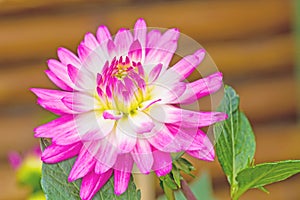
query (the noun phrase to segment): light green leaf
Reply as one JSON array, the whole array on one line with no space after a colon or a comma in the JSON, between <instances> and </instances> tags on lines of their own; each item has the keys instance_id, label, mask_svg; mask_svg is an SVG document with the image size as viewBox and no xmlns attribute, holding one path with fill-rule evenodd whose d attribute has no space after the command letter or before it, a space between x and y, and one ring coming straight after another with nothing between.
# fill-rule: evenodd
<instances>
[{"instance_id":1,"label":"light green leaf","mask_svg":"<svg viewBox=\"0 0 300 200\"><path fill-rule=\"evenodd\" d=\"M300 160L289 160L287 161L283 161L271 163L266 163L257 165L253 167L248 168L240 172L237 177L237 180L239 184L239 189L236 194L234 199L236 199L249 189L254 188L261 188L265 185L284 180L295 174L300 173Z\"/></svg>"},{"instance_id":2,"label":"light green leaf","mask_svg":"<svg viewBox=\"0 0 300 200\"><path fill-rule=\"evenodd\" d=\"M218 111L224 112L228 114L228 118L226 121L218 123L214 126L214 130L216 142L216 152L220 163L224 171L227 176L228 180L231 185L231 195L237 190L237 186L236 177L239 172L244 169L248 167L252 161L254 157L255 149L255 140L253 132L250 124L245 115L239 111L239 97L234 90L230 86L225 86L225 92L224 97L219 107Z\"/></svg>"},{"instance_id":3,"label":"light green leaf","mask_svg":"<svg viewBox=\"0 0 300 200\"><path fill-rule=\"evenodd\" d=\"M77 180L73 182L68 182L67 178L75 160L74 158L55 164L47 164L43 163L42 172L42 177L41 184L44 191L47 199L63 200L68 199L76 200L80 200L79 194L80 190L81 180ZM135 186L132 180L130 182L127 191L123 194L119 196L114 194L114 180L112 176L109 180L100 190L94 197L93 200L101 200L114 199L118 200L123 199L130 199L136 200L140 199L140 191L137 191ZM41 146L44 150L49 144L47 140L41 139Z\"/></svg>"},{"instance_id":4,"label":"light green leaf","mask_svg":"<svg viewBox=\"0 0 300 200\"><path fill-rule=\"evenodd\" d=\"M198 180L196 180L192 183L191 183L190 187L197 199L206 200L214 200L213 195L211 179L208 173L204 171ZM179 190L174 193L175 195L175 199L178 200L186 200L186 199L181 190ZM165 200L167 196L163 195L158 198L158 200Z\"/></svg>"}]
</instances>

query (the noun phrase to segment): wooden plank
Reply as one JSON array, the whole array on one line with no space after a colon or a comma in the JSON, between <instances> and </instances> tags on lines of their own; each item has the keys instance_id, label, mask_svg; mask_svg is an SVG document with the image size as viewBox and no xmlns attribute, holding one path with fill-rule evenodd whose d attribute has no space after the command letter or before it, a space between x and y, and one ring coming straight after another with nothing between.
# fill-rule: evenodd
<instances>
[{"instance_id":1,"label":"wooden plank","mask_svg":"<svg viewBox=\"0 0 300 200\"><path fill-rule=\"evenodd\" d=\"M296 87L296 83L293 74L281 77L269 77L264 79L252 80L238 84L233 85L236 89L238 94L240 95L241 103L241 108L248 116L252 120L258 122L269 121L270 119L279 120L283 120L287 117L296 116L296 110L297 104L296 93L297 89Z\"/></svg>"},{"instance_id":2,"label":"wooden plank","mask_svg":"<svg viewBox=\"0 0 300 200\"><path fill-rule=\"evenodd\" d=\"M213 44L209 44L204 47L213 59L218 67L220 71L224 72L224 76L233 77L245 76L254 75L260 75L260 76L264 73L273 73L285 71L292 71L294 65L295 59L295 43L294 38L292 34L284 34L262 39L256 39L252 41L227 42L223 42Z\"/></svg>"},{"instance_id":3,"label":"wooden plank","mask_svg":"<svg viewBox=\"0 0 300 200\"><path fill-rule=\"evenodd\" d=\"M200 43L207 41L212 41L242 38L248 38L255 35L268 35L282 30L288 28L291 20L290 14L291 10L291 1L281 0L273 0L271 4L269 0L265 0L256 2L248 0L246 1L199 1L166 3L142 4L137 4L133 6L114 6L110 9L104 9L99 6L89 7L85 7L75 12L68 11L67 6L63 12L51 13L46 13L38 17L29 15L21 18L1 18L0 23L0 42L1 46L0 51L1 59L0 63L9 62L13 62L31 59L44 59L47 57L55 55L55 49L60 46L64 46L74 49L83 37L84 33L89 31L95 32L98 25L105 24L109 26L114 33L119 27L131 27L137 18L143 16L148 22L149 26L162 27L169 27L176 26L184 33L195 39L199 39ZM269 14L264 13L267 9Z\"/></svg>"}]
</instances>

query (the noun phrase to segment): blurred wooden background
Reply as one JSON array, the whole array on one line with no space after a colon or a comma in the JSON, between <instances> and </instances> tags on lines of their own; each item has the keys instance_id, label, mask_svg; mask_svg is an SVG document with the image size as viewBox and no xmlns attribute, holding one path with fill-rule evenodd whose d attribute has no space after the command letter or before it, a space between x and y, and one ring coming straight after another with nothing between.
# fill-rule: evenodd
<instances>
[{"instance_id":1,"label":"blurred wooden background","mask_svg":"<svg viewBox=\"0 0 300 200\"><path fill-rule=\"evenodd\" d=\"M45 62L49 58L56 57L56 48L63 46L75 51L78 44L86 32L95 32L99 25L106 24L114 34L121 27L131 28L137 18L141 17L145 18L149 26L158 27L178 27L180 31L195 39L206 48L225 77L225 82L235 87L241 97L241 106L250 119L256 134L257 144L256 163L288 159L300 159L300 127L297 123L297 104L296 93L299 89L296 84L295 68L296 58L294 27L294 13L295 9L292 0L219 0L212 1L206 0L197 1L191 0L182 1L118 0L109 1L79 0L1 0L0 5L0 129L1 133L0 148L0 200L25 199L28 190L17 187L14 181L14 174L7 162L7 153L13 150L24 151L37 144L37 140L33 137L33 128L42 121L48 115L35 104L35 97L29 91L29 87L39 87L54 88L53 84L47 79L43 72L46 68ZM298 200L300 196L300 176L295 176L287 181L267 187L271 193L267 195L260 191L249 191L241 200L248 200ZM194 161L199 171L208 170L212 176L215 195L220 200L229 200L229 190L224 177L217 162L209 163Z\"/></svg>"}]
</instances>

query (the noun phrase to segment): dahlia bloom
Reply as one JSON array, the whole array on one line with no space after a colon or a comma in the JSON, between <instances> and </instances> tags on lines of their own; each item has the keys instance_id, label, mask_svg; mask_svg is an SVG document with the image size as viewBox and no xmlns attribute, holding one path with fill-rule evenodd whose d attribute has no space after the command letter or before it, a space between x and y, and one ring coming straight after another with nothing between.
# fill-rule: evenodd
<instances>
[{"instance_id":1,"label":"dahlia bloom","mask_svg":"<svg viewBox=\"0 0 300 200\"><path fill-rule=\"evenodd\" d=\"M56 163L78 155L67 180L72 181L82 178L80 194L82 199L91 199L114 173L114 191L118 195L126 191L134 165L141 173L146 174L153 170L159 176L164 176L172 170L172 160L171 153L184 151L188 154L199 159L210 161L214 159L214 149L208 137L200 128L225 119L227 114L216 112L202 112L187 110L180 108L180 104L190 104L205 96L218 90L222 84L222 74L218 72L207 77L190 83L183 81L188 77L204 58L206 52L201 49L177 62L173 67L169 68L170 61L177 47L179 33L178 29L169 29L163 34L158 30L147 31L146 22L142 19L138 19L132 32L126 29L120 29L113 39L106 26L99 26L95 37L91 32L86 34L77 51L78 56L63 47L58 49L58 60L52 59L48 61L49 70L45 71L50 80L62 90L39 89L35 88L30 89L38 96L38 104L61 117L56 119L35 129L35 137L52 138L52 144L46 148L42 155L42 160L47 163Z\"/></svg>"}]
</instances>

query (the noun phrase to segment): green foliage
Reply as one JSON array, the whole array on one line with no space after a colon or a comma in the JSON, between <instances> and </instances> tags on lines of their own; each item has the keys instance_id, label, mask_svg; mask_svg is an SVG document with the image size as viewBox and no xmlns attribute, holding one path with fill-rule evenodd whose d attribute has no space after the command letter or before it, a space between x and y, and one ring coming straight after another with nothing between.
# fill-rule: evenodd
<instances>
[{"instance_id":1,"label":"green foliage","mask_svg":"<svg viewBox=\"0 0 300 200\"><path fill-rule=\"evenodd\" d=\"M214 200L213 195L211 181L210 177L208 173L204 172L199 178L199 179L194 182L190 185L190 187L195 196L199 199L204 200ZM186 200L186 199L181 190L177 190L179 191L175 191L174 194L176 200ZM157 199L159 200L163 200L167 199L165 194L162 196Z\"/></svg>"},{"instance_id":2,"label":"green foliage","mask_svg":"<svg viewBox=\"0 0 300 200\"><path fill-rule=\"evenodd\" d=\"M63 200L68 199L76 200L80 200L79 194L80 190L81 180L77 180L73 182L68 182L67 178L75 160L74 158L55 164L47 164L43 163L42 172L42 179L41 183L47 199ZM137 191L135 186L132 180L130 182L127 191L123 194L119 196L114 194L114 180L113 175L109 180L92 199L97 200L115 199L113 200L128 199L136 200L140 199L140 191ZM46 140L42 139L41 142L42 150L48 145Z\"/></svg>"},{"instance_id":3,"label":"green foliage","mask_svg":"<svg viewBox=\"0 0 300 200\"><path fill-rule=\"evenodd\" d=\"M283 161L271 163L267 163L259 164L255 166L248 168L245 169L240 172L237 177L237 180L239 184L239 189L237 192L236 197L238 197L243 193L249 189L254 188L263 188L265 185L284 180L295 174L300 172L300 160L289 160L287 161Z\"/></svg>"},{"instance_id":4,"label":"green foliage","mask_svg":"<svg viewBox=\"0 0 300 200\"><path fill-rule=\"evenodd\" d=\"M243 113L239 112L239 97L236 93L232 88L227 86L225 88L225 92L224 97L218 110L224 112L228 114L228 119L224 122L219 123L214 126L215 137L217 141L216 148L216 152L218 156L219 161L224 171L227 176L228 180L231 185L231 194L237 190L237 186L236 177L239 172L243 169L249 166L252 161L254 157L255 149L255 140L253 132L251 126L246 117Z\"/></svg>"},{"instance_id":5,"label":"green foliage","mask_svg":"<svg viewBox=\"0 0 300 200\"><path fill-rule=\"evenodd\" d=\"M300 161L295 160L293 161L285 161L255 165L254 164L255 142L254 134L251 128L251 126L247 118L243 113L239 111L239 98L235 91L230 86L225 86L225 94L218 111L226 112L228 115L228 119L224 122L217 123L214 127L215 137L217 139L216 148L216 152L221 166L228 179L228 181L231 187L231 196L234 200L238 199L243 193L252 188L257 188L263 191L268 192L263 186L276 182L281 181L295 174L300 172Z\"/></svg>"},{"instance_id":6,"label":"green foliage","mask_svg":"<svg viewBox=\"0 0 300 200\"><path fill-rule=\"evenodd\" d=\"M173 161L172 167L172 171L168 174L159 178L160 180L160 184L165 193L166 198L169 200L175 199L174 198L174 191L180 188L181 188L181 184L180 180L183 179L183 178L180 173L181 171L193 177L195 176L191 173L194 169L193 165L187 160L184 158L177 156Z\"/></svg>"}]
</instances>

